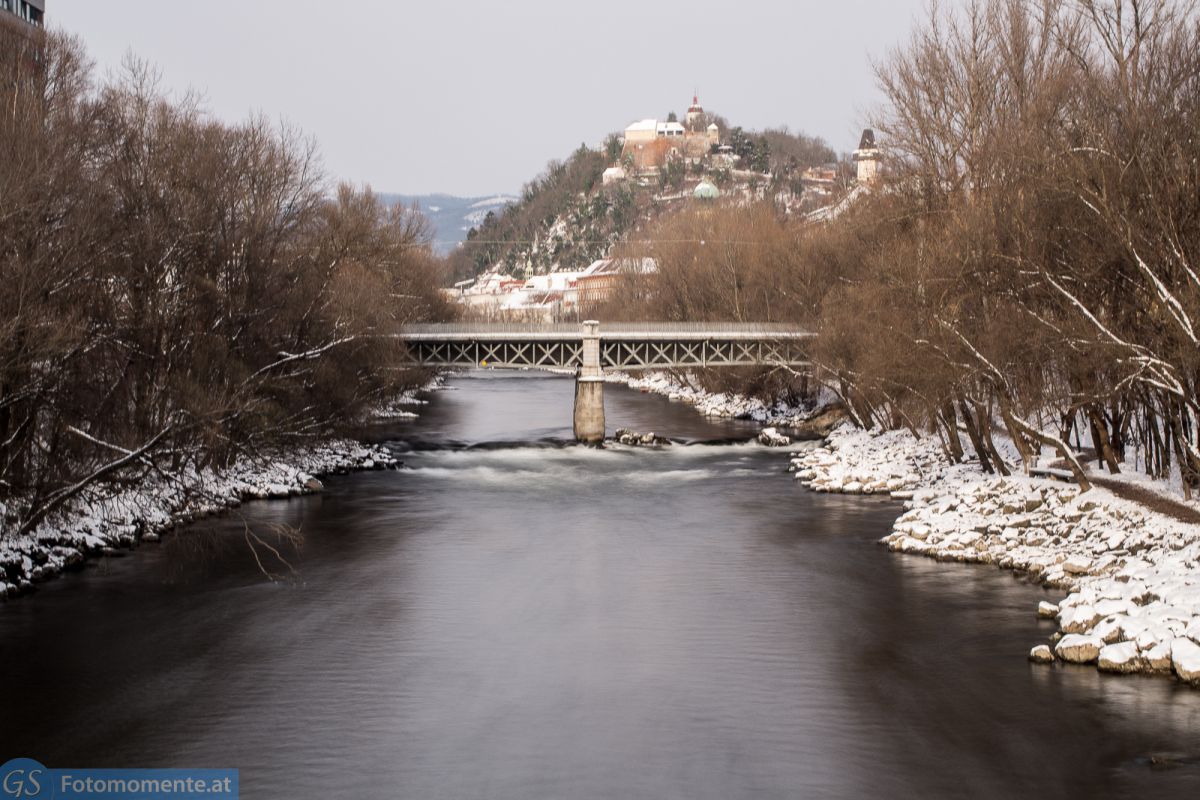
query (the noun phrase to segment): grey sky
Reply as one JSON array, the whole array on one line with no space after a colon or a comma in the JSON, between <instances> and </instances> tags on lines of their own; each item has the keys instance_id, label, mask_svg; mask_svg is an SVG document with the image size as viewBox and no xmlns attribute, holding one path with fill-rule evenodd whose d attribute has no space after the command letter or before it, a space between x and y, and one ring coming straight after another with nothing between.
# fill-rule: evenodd
<instances>
[{"instance_id":1,"label":"grey sky","mask_svg":"<svg viewBox=\"0 0 1200 800\"><path fill-rule=\"evenodd\" d=\"M824 137L837 151L853 150L865 115L878 101L870 64L904 39L926 0L693 0L689 2L530 0L409 2L405 0L244 0L238 3L186 2L182 0L48 0L49 22L83 36L101 71L116 66L129 50L157 65L168 88L200 90L209 109L223 119L238 120L257 110L295 124L318 139L328 174L393 192L478 195L515 191L551 158L565 156L582 142L594 143L633 120L684 111L696 86L704 106L747 128L781 125Z\"/></svg>"}]
</instances>

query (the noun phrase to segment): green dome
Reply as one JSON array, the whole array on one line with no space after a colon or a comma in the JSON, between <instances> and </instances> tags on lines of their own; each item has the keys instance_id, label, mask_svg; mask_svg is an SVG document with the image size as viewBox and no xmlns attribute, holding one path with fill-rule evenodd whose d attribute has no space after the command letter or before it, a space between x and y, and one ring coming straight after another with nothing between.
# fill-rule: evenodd
<instances>
[{"instance_id":1,"label":"green dome","mask_svg":"<svg viewBox=\"0 0 1200 800\"><path fill-rule=\"evenodd\" d=\"M694 197L697 199L710 200L720 197L720 190L712 183L706 179L698 184L694 191Z\"/></svg>"}]
</instances>

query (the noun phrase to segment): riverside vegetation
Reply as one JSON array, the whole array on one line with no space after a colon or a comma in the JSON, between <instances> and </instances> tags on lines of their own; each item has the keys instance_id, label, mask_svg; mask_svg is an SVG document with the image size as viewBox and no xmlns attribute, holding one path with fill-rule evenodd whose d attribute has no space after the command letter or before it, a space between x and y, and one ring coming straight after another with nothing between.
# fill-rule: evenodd
<instances>
[{"instance_id":1,"label":"riverside vegetation","mask_svg":"<svg viewBox=\"0 0 1200 800\"><path fill-rule=\"evenodd\" d=\"M350 446L320 447L365 411L425 381L427 377L391 369L402 347L391 337L403 323L445 319L452 312L440 295L441 263L430 253L428 226L416 212L388 207L368 190L330 186L321 175L315 147L292 130L257 119L229 126L206 116L193 96L172 98L157 88L152 70L131 60L115 80L97 81L79 41L58 33L30 36L4 26L0 33L0 290L0 547L6 550L0 582L24 583L40 565L74 558L58 548L71 524L115 497L149 497L148 485L182 498L219 487L217 502L257 490L247 482L248 464L291 451L310 472L371 460L371 453ZM126 509L111 543L130 537L136 510ZM211 478L236 465L238 475L229 486ZM267 470L266 484L278 483L277 470ZM298 467L288 478L308 479Z\"/></svg>"},{"instance_id":2,"label":"riverside vegetation","mask_svg":"<svg viewBox=\"0 0 1200 800\"><path fill-rule=\"evenodd\" d=\"M658 273L631 277L597 319L792 321L819 331L813 354L820 386L838 397L858 425L934 436L950 464L974 457L985 473L1003 476L1034 464L1043 447L1053 450L1083 490L1092 485L1082 452L1112 473L1132 469L1174 484L1189 499L1200 486L1200 266L1200 28L1194 3L1173 0L974 0L960 10L933 9L930 19L876 68L887 101L875 120L889 167L881 184L829 220L814 226L781 216L771 204L701 204L659 223L647 243L628 247L629 254L657 258ZM770 395L798 382L784 370L707 377L709 387ZM1017 460L1004 456L999 438L1012 443Z\"/></svg>"}]
</instances>

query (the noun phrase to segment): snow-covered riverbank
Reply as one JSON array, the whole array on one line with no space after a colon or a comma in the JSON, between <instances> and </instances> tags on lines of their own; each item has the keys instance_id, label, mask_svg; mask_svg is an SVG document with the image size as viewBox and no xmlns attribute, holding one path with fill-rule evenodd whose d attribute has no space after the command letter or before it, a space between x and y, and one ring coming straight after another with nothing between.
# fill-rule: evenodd
<instances>
[{"instance_id":1,"label":"snow-covered riverbank","mask_svg":"<svg viewBox=\"0 0 1200 800\"><path fill-rule=\"evenodd\" d=\"M905 502L906 510L883 541L892 550L945 560L988 564L1030 574L1047 586L1066 592L1059 604L1044 603L1029 613L1058 620L1060 629L1049 642L1035 645L1028 656L1035 661L1092 664L1105 672L1173 674L1193 684L1200 684L1200 526L1180 521L1098 487L1082 495L1076 485L1018 475L1002 478L984 475L977 463L949 465L935 437L916 438L907 431L865 432L847 425L834 430L822 446L793 454L792 467L799 479L816 492L889 495ZM615 374L607 379L690 404L705 415L744 418L784 427L804 425L813 410L766 403L735 395L709 393L684 384L661 372L639 377Z\"/></svg>"},{"instance_id":2,"label":"snow-covered riverbank","mask_svg":"<svg viewBox=\"0 0 1200 800\"><path fill-rule=\"evenodd\" d=\"M236 507L251 499L277 499L316 493L323 489L320 478L333 474L395 468L398 463L386 448L345 439L333 439L323 443L242 459L225 470L187 470L171 476L152 476L115 495L94 493L81 495L62 513L46 521L31 533L18 536L5 531L5 506L0 502L0 599L30 591L35 583L83 565L87 558L157 540L171 528ZM370 415L380 421L416 418L414 408L424 403L413 390L378 409ZM444 382L439 377L419 391L440 390Z\"/></svg>"},{"instance_id":3,"label":"snow-covered riverbank","mask_svg":"<svg viewBox=\"0 0 1200 800\"><path fill-rule=\"evenodd\" d=\"M806 419L811 411L784 403L770 404L757 399L729 393L712 393L684 383L664 372L652 372L641 375L634 375L618 372L605 372L606 382L622 384L638 390L665 396L674 401L687 403L706 416L753 420L768 425L792 427Z\"/></svg>"},{"instance_id":4,"label":"snow-covered riverbank","mask_svg":"<svg viewBox=\"0 0 1200 800\"><path fill-rule=\"evenodd\" d=\"M33 584L84 564L86 558L156 540L172 527L236 507L246 500L296 496L321 491L321 476L352 471L391 468L398 462L383 448L345 440L338 440L268 457L241 460L225 471L187 471L167 479L155 477L114 496L81 496L65 513L47 521L31 533L20 536L0 536L0 599L31 590Z\"/></svg>"},{"instance_id":5,"label":"snow-covered riverbank","mask_svg":"<svg viewBox=\"0 0 1200 800\"><path fill-rule=\"evenodd\" d=\"M948 466L935 439L917 439L907 432L870 433L844 427L834 432L824 446L794 456L792 464L798 478L816 491L892 495L906 500L906 510L883 541L893 550L946 560L990 564L1031 574L1048 586L1067 591L1065 599L1029 611L1058 621L1060 629L1049 643L1034 647L1029 656L1036 661L1093 664L1103 671L1126 673L1173 673L1183 680L1200 684L1200 526L1181 522L1098 487L1081 494L1077 486L1022 475L1000 478L984 475L976 464Z\"/></svg>"},{"instance_id":6,"label":"snow-covered riverbank","mask_svg":"<svg viewBox=\"0 0 1200 800\"><path fill-rule=\"evenodd\" d=\"M1002 478L984 475L977 463L949 465L935 437L916 438L907 431L865 432L846 425L834 431L822 446L794 454L792 467L799 479L816 492L889 495L906 502L906 510L883 541L893 550L945 560L988 564L1029 574L1067 596L1057 604L1044 603L1029 612L1057 620L1061 629L1048 642L1034 646L1028 655L1033 661L1093 664L1105 672L1174 674L1189 683L1200 684L1200 526L1180 521L1097 486L1083 494L1076 485L1018 475ZM805 424L813 411L726 394L713 394L682 383L665 373L654 373L639 377L612 373L607 380L690 404L705 415L743 418L787 428Z\"/></svg>"}]
</instances>

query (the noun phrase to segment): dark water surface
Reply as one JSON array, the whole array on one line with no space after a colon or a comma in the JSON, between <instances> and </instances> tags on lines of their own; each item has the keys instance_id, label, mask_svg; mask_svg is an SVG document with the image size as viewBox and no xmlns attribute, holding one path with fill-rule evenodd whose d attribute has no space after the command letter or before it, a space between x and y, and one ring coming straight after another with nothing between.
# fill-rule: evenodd
<instances>
[{"instance_id":1,"label":"dark water surface","mask_svg":"<svg viewBox=\"0 0 1200 800\"><path fill-rule=\"evenodd\" d=\"M807 494L787 476L785 454L752 445L690 445L659 452L549 446L569 436L572 382L534 375L490 373L460 378L395 437L408 469L331 479L324 496L247 505L240 517L211 521L46 586L35 596L0 606L0 761L22 754L62 767L237 767L245 798L519 798L1200 797L1200 694L1161 679L1104 677L1089 669L1031 667L1023 655L1053 630L1033 614L1042 590L991 568L944 564L892 554L876 544L899 509L891 501ZM610 429L624 425L692 441L750 437L742 423L706 421L684 406L610 386L607 401ZM300 527L305 538L294 583L264 582L246 544L246 527L266 537L276 522Z\"/></svg>"}]
</instances>

